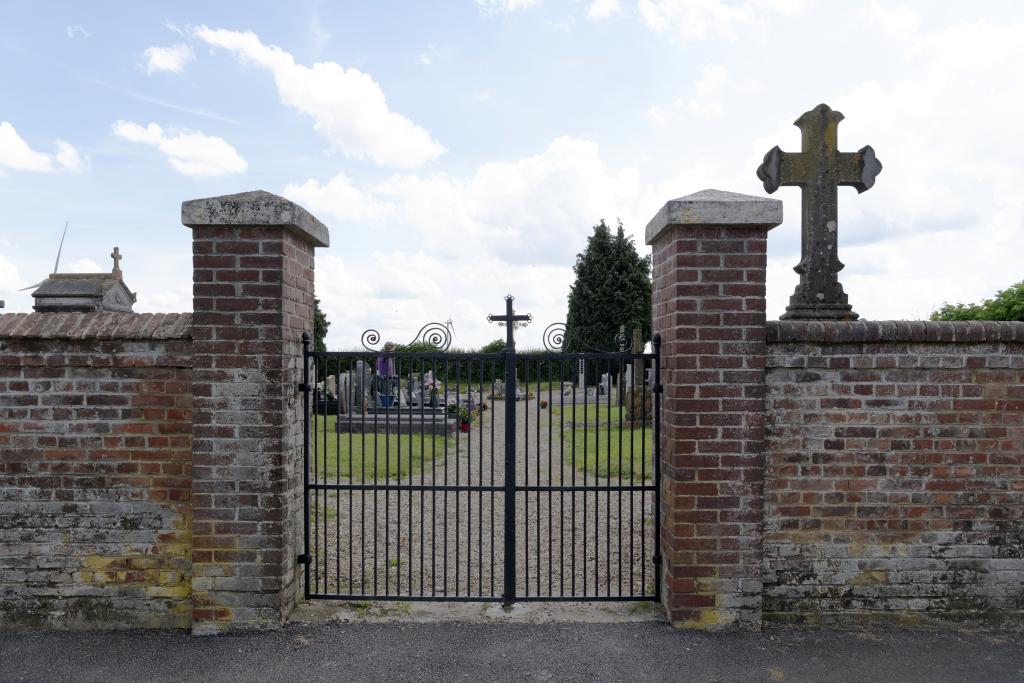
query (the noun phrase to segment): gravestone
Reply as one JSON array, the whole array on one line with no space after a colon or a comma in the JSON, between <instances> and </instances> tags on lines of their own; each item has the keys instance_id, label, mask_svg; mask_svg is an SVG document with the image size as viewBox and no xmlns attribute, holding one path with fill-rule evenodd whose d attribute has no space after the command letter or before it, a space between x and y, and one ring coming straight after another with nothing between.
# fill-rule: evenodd
<instances>
[{"instance_id":1,"label":"gravestone","mask_svg":"<svg viewBox=\"0 0 1024 683\"><path fill-rule=\"evenodd\" d=\"M370 377L368 364L359 359L355 364L353 383L353 404L354 410L362 410L368 405L370 396L369 385Z\"/></svg>"},{"instance_id":2,"label":"gravestone","mask_svg":"<svg viewBox=\"0 0 1024 683\"><path fill-rule=\"evenodd\" d=\"M844 116L823 103L797 119L794 123L802 132L802 148L800 153L784 153L776 145L766 154L757 174L767 192L772 194L781 186L799 186L802 192L801 261L794 269L801 277L782 319L828 319L853 320L857 318L838 279L838 272L845 267L838 259L837 186L851 186L861 193L871 188L882 167L871 146L866 146L854 153L840 153L837 148L837 129Z\"/></svg>"},{"instance_id":3,"label":"gravestone","mask_svg":"<svg viewBox=\"0 0 1024 683\"><path fill-rule=\"evenodd\" d=\"M340 413L348 413L350 409L350 382L349 373L345 373L340 375L336 393L335 394Z\"/></svg>"}]
</instances>

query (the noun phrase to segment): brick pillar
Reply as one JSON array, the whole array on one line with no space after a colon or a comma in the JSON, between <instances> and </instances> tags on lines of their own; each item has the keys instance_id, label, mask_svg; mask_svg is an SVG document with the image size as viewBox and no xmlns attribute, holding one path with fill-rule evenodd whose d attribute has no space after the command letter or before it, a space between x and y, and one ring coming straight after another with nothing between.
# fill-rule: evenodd
<instances>
[{"instance_id":1,"label":"brick pillar","mask_svg":"<svg viewBox=\"0 0 1024 683\"><path fill-rule=\"evenodd\" d=\"M194 378L192 519L193 633L202 634L231 630L271 627L283 623L301 592L301 572L296 571L296 559L302 548L302 403L297 384L301 383L302 331L313 329L313 287L314 247L329 245L328 229L302 208L270 193L260 191L183 202L181 223L193 229L193 302Z\"/></svg>"},{"instance_id":2,"label":"brick pillar","mask_svg":"<svg viewBox=\"0 0 1024 683\"><path fill-rule=\"evenodd\" d=\"M761 535L764 499L765 354L765 285L767 232L782 221L782 204L778 200L707 190L668 202L646 227L646 242L653 247L653 331L662 336L662 511L663 599L671 623L677 627L710 629L734 626L759 627L761 618L762 560Z\"/></svg>"}]
</instances>

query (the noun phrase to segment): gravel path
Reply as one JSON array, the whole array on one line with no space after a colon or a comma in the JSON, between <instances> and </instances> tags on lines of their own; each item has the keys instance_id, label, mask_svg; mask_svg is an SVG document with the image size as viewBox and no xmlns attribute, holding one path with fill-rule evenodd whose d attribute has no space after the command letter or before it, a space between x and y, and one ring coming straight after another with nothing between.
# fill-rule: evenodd
<instances>
[{"instance_id":1,"label":"gravel path","mask_svg":"<svg viewBox=\"0 0 1024 683\"><path fill-rule=\"evenodd\" d=\"M401 596L501 597L503 591L504 492L368 491L321 493L311 520L312 548L315 565L311 583L312 592ZM591 492L518 492L516 503L516 592L518 597L643 595L652 593L653 492L603 491ZM562 460L562 454L572 452L572 431L562 433L562 425L571 421L570 406L560 415L541 408L536 399L517 402L516 445L517 481L518 486L575 485L618 486L618 476L598 480ZM504 486L504 401L493 401L468 432L449 435L448 449L400 483L417 485ZM583 442L576 443L577 457L582 462Z\"/></svg>"}]
</instances>

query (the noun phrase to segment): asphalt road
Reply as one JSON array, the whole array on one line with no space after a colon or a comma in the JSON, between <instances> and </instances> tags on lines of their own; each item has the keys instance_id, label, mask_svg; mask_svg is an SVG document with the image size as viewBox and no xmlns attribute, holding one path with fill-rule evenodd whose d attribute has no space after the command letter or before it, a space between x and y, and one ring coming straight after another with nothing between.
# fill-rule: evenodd
<instances>
[{"instance_id":1,"label":"asphalt road","mask_svg":"<svg viewBox=\"0 0 1024 683\"><path fill-rule=\"evenodd\" d=\"M278 631L202 638L174 632L40 633L0 635L0 681L262 681L431 680L744 681L1024 681L1024 633L1000 631L875 629L859 631L774 629L758 633L711 634L674 631L662 623L605 624L471 624L445 623L343 624L294 624Z\"/></svg>"}]
</instances>

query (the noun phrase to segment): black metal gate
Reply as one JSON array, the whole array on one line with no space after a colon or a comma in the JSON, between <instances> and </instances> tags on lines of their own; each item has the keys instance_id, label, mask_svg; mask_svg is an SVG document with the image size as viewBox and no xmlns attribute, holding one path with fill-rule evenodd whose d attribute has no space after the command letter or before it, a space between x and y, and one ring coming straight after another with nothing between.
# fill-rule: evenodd
<instances>
[{"instance_id":1,"label":"black metal gate","mask_svg":"<svg viewBox=\"0 0 1024 683\"><path fill-rule=\"evenodd\" d=\"M488 601L659 600L660 366L658 337L649 353L620 344L619 352L563 353L564 334L553 325L545 335L546 353L516 353L512 331L526 316L514 316L509 296L506 315L491 318L509 327L505 350L494 353L449 353L450 330L440 325L426 325L415 342L398 351L389 345L377 349L381 336L372 329L363 335L366 352L315 352L304 334L305 551L298 560L305 565L305 595L310 599Z\"/></svg>"}]
</instances>

